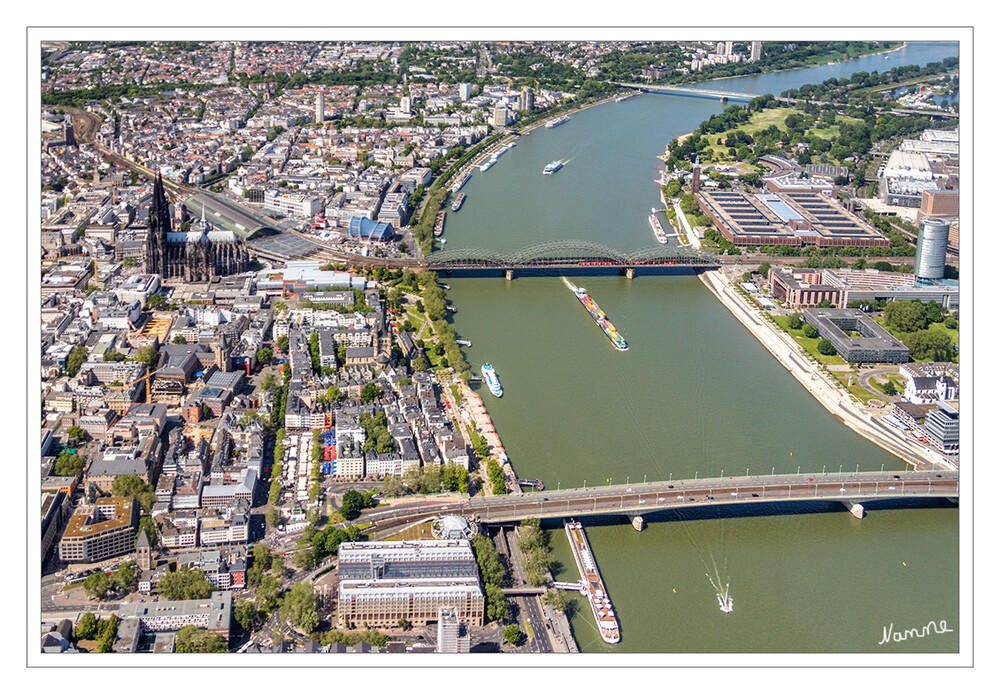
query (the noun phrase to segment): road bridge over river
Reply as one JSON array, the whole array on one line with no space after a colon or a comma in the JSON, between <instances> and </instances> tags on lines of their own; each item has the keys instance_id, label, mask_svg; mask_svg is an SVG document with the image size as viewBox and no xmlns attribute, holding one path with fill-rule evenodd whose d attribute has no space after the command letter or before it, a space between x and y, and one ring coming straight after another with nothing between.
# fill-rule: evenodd
<instances>
[{"instance_id":1,"label":"road bridge over river","mask_svg":"<svg viewBox=\"0 0 1000 694\"><path fill-rule=\"evenodd\" d=\"M518 521L528 517L549 518L582 517L592 515L625 515L630 517L666 510L727 505L767 504L784 505L790 502L828 501L842 502L857 515L863 513L856 508L869 501L934 498L959 499L959 472L947 470L928 469L919 471L796 474L748 476L610 485L497 497L475 497L467 501L366 514L365 519L374 523L377 531L439 515L461 515L481 523L497 523Z\"/></svg>"}]
</instances>

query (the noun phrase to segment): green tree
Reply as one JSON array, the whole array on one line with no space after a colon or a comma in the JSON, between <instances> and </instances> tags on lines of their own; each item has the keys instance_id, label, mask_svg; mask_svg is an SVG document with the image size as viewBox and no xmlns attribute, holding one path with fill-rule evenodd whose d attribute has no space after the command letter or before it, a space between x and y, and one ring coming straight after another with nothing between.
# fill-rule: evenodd
<instances>
[{"instance_id":1,"label":"green tree","mask_svg":"<svg viewBox=\"0 0 1000 694\"><path fill-rule=\"evenodd\" d=\"M341 515L346 519L350 520L358 516L364 507L365 503L363 494L355 490L348 490L343 495L340 510Z\"/></svg>"},{"instance_id":2,"label":"green tree","mask_svg":"<svg viewBox=\"0 0 1000 694\"><path fill-rule=\"evenodd\" d=\"M87 361L88 352L85 346L75 346L66 359L66 374L71 377L75 376L78 372L83 363Z\"/></svg>"},{"instance_id":3,"label":"green tree","mask_svg":"<svg viewBox=\"0 0 1000 694\"><path fill-rule=\"evenodd\" d=\"M824 299L817 303L817 308L828 308L832 306L832 302L828 299Z\"/></svg>"},{"instance_id":4,"label":"green tree","mask_svg":"<svg viewBox=\"0 0 1000 694\"><path fill-rule=\"evenodd\" d=\"M112 583L117 590L128 593L138 589L139 575L137 565L132 561L126 561L117 569L112 577Z\"/></svg>"},{"instance_id":5,"label":"green tree","mask_svg":"<svg viewBox=\"0 0 1000 694\"><path fill-rule=\"evenodd\" d=\"M87 432L77 425L73 425L68 428L67 432L71 440L78 441L82 441L86 440L87 436Z\"/></svg>"},{"instance_id":6,"label":"green tree","mask_svg":"<svg viewBox=\"0 0 1000 694\"><path fill-rule=\"evenodd\" d=\"M280 513L276 507L272 506L266 511L265 518L268 527L272 528L277 528L280 522Z\"/></svg>"},{"instance_id":7,"label":"green tree","mask_svg":"<svg viewBox=\"0 0 1000 694\"><path fill-rule=\"evenodd\" d=\"M72 477L77 477L82 473L86 462L79 454L71 453L67 450L64 450L59 453L54 467L54 471L57 476Z\"/></svg>"},{"instance_id":8,"label":"green tree","mask_svg":"<svg viewBox=\"0 0 1000 694\"><path fill-rule=\"evenodd\" d=\"M504 641L512 645L516 645L522 640L522 633L518 625L514 624L504 627L503 633Z\"/></svg>"},{"instance_id":9,"label":"green tree","mask_svg":"<svg viewBox=\"0 0 1000 694\"><path fill-rule=\"evenodd\" d=\"M188 343L186 339L183 335L178 334L172 339L173 344L183 345Z\"/></svg>"},{"instance_id":10,"label":"green tree","mask_svg":"<svg viewBox=\"0 0 1000 694\"><path fill-rule=\"evenodd\" d=\"M944 319L944 315L942 312L941 305L932 300L925 304L925 317L928 324L942 322Z\"/></svg>"},{"instance_id":11,"label":"green tree","mask_svg":"<svg viewBox=\"0 0 1000 694\"><path fill-rule=\"evenodd\" d=\"M277 379L273 373L266 373L261 382L261 388L265 390L274 390L277 386Z\"/></svg>"},{"instance_id":12,"label":"green tree","mask_svg":"<svg viewBox=\"0 0 1000 694\"><path fill-rule=\"evenodd\" d=\"M918 301L914 302L904 301L894 301L885 306L883 315L885 324L888 328L902 332L915 332L927 327L927 319L924 306Z\"/></svg>"},{"instance_id":13,"label":"green tree","mask_svg":"<svg viewBox=\"0 0 1000 694\"><path fill-rule=\"evenodd\" d=\"M287 335L282 335L277 338L276 343L276 347L283 352L287 352L289 343Z\"/></svg>"},{"instance_id":14,"label":"green tree","mask_svg":"<svg viewBox=\"0 0 1000 694\"><path fill-rule=\"evenodd\" d=\"M110 577L103 571L99 570L86 578L83 583L84 590L88 596L99 600L104 598L110 591L112 587L112 583Z\"/></svg>"},{"instance_id":15,"label":"green tree","mask_svg":"<svg viewBox=\"0 0 1000 694\"><path fill-rule=\"evenodd\" d=\"M430 367L428 360L421 354L411 361L411 365L414 370L420 372L427 371Z\"/></svg>"},{"instance_id":16,"label":"green tree","mask_svg":"<svg viewBox=\"0 0 1000 694\"><path fill-rule=\"evenodd\" d=\"M360 396L361 396L361 401L365 403L373 401L381 396L381 389L379 385L373 381L370 381L362 388Z\"/></svg>"},{"instance_id":17,"label":"green tree","mask_svg":"<svg viewBox=\"0 0 1000 694\"><path fill-rule=\"evenodd\" d=\"M193 625L185 625L178 630L175 642L175 653L226 653L227 644L225 639L219 634L210 632L205 629L201 629Z\"/></svg>"},{"instance_id":18,"label":"green tree","mask_svg":"<svg viewBox=\"0 0 1000 694\"><path fill-rule=\"evenodd\" d=\"M106 620L102 620L98 627L98 652L103 653L108 653L112 651L120 621L119 617L113 614Z\"/></svg>"},{"instance_id":19,"label":"green tree","mask_svg":"<svg viewBox=\"0 0 1000 694\"><path fill-rule=\"evenodd\" d=\"M902 341L910 350L911 358L916 359L926 359L931 358L941 361L949 361L953 356L953 343L949 334L940 330L920 330L903 336Z\"/></svg>"},{"instance_id":20,"label":"green tree","mask_svg":"<svg viewBox=\"0 0 1000 694\"><path fill-rule=\"evenodd\" d=\"M250 565L247 572L247 586L252 587L259 586L262 578L270 565L272 557L270 547L266 544L262 542L256 544L253 549L250 559Z\"/></svg>"},{"instance_id":21,"label":"green tree","mask_svg":"<svg viewBox=\"0 0 1000 694\"><path fill-rule=\"evenodd\" d=\"M771 265L765 261L759 266L757 271L759 275L766 279L768 276L769 270L771 269Z\"/></svg>"},{"instance_id":22,"label":"green tree","mask_svg":"<svg viewBox=\"0 0 1000 694\"><path fill-rule=\"evenodd\" d=\"M262 365L269 365L273 360L273 351L269 348L264 347L257 350L256 355L257 362Z\"/></svg>"},{"instance_id":23,"label":"green tree","mask_svg":"<svg viewBox=\"0 0 1000 694\"><path fill-rule=\"evenodd\" d=\"M887 381L884 383L878 384L878 388L887 395L893 395L897 394L897 390L895 386L892 381Z\"/></svg>"},{"instance_id":24,"label":"green tree","mask_svg":"<svg viewBox=\"0 0 1000 694\"><path fill-rule=\"evenodd\" d=\"M285 621L289 621L307 633L313 632L319 624L318 603L318 596L310 582L302 581L292 586L281 607L281 616Z\"/></svg>"},{"instance_id":25,"label":"green tree","mask_svg":"<svg viewBox=\"0 0 1000 694\"><path fill-rule=\"evenodd\" d=\"M209 597L215 588L205 577L201 570L188 567L181 567L177 571L168 573L161 578L157 585L158 592L169 600L203 599Z\"/></svg>"},{"instance_id":26,"label":"green tree","mask_svg":"<svg viewBox=\"0 0 1000 694\"><path fill-rule=\"evenodd\" d=\"M245 599L238 599L233 608L233 615L237 622L247 631L251 631L256 623L258 614L255 606L252 601Z\"/></svg>"},{"instance_id":27,"label":"green tree","mask_svg":"<svg viewBox=\"0 0 1000 694\"><path fill-rule=\"evenodd\" d=\"M103 358L105 362L122 362L126 360L126 356L121 352L113 348L108 350L105 354Z\"/></svg>"},{"instance_id":28,"label":"green tree","mask_svg":"<svg viewBox=\"0 0 1000 694\"><path fill-rule=\"evenodd\" d=\"M280 595L282 591L279 579L271 574L265 574L262 578L258 587L256 596L257 606L262 613L269 614L280 604Z\"/></svg>"},{"instance_id":29,"label":"green tree","mask_svg":"<svg viewBox=\"0 0 1000 694\"><path fill-rule=\"evenodd\" d=\"M805 337L810 338L816 338L819 334L816 326L811 324L805 324L802 329Z\"/></svg>"},{"instance_id":30,"label":"green tree","mask_svg":"<svg viewBox=\"0 0 1000 694\"><path fill-rule=\"evenodd\" d=\"M144 512L149 513L156 500L155 488L136 474L117 476L112 484L111 492L113 496L130 497L139 502Z\"/></svg>"},{"instance_id":31,"label":"green tree","mask_svg":"<svg viewBox=\"0 0 1000 694\"><path fill-rule=\"evenodd\" d=\"M77 640L90 640L96 637L100 623L94 613L90 612L86 612L81 616L79 624L74 631L74 635Z\"/></svg>"},{"instance_id":32,"label":"green tree","mask_svg":"<svg viewBox=\"0 0 1000 694\"><path fill-rule=\"evenodd\" d=\"M160 293L154 293L149 296L145 309L148 310L162 310L167 304L166 300Z\"/></svg>"},{"instance_id":33,"label":"green tree","mask_svg":"<svg viewBox=\"0 0 1000 694\"><path fill-rule=\"evenodd\" d=\"M546 592L542 598L543 602L554 610L565 613L570 603L570 599L569 594L565 591L557 589L551 589Z\"/></svg>"},{"instance_id":34,"label":"green tree","mask_svg":"<svg viewBox=\"0 0 1000 694\"><path fill-rule=\"evenodd\" d=\"M836 354L836 350L830 341L825 338L823 338L818 341L817 346L817 350L820 354L827 355L832 355Z\"/></svg>"},{"instance_id":35,"label":"green tree","mask_svg":"<svg viewBox=\"0 0 1000 694\"><path fill-rule=\"evenodd\" d=\"M159 360L159 353L157 349L151 346L144 346L137 351L135 355L135 360L146 364L147 368L154 371Z\"/></svg>"}]
</instances>

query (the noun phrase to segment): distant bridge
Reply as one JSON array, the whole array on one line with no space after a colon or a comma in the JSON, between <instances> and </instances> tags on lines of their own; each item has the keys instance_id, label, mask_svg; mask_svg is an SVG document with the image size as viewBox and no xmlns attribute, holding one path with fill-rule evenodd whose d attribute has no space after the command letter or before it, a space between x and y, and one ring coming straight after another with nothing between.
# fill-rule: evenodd
<instances>
[{"instance_id":1,"label":"distant bridge","mask_svg":"<svg viewBox=\"0 0 1000 694\"><path fill-rule=\"evenodd\" d=\"M430 254L426 259L426 267L437 272L453 270L490 269L505 271L510 279L514 270L532 268L553 270L572 269L577 273L602 268L625 270L629 277L638 267L717 267L719 262L716 256L686 247L674 246L661 246L630 251L621 251L595 242L574 240L561 240L540 243L509 253L477 248L451 248Z\"/></svg>"},{"instance_id":2,"label":"distant bridge","mask_svg":"<svg viewBox=\"0 0 1000 694\"><path fill-rule=\"evenodd\" d=\"M617 83L621 86L636 89L641 91L681 95L718 100L732 100L749 101L761 95L710 89L698 89L668 85L654 85L635 83Z\"/></svg>"}]
</instances>

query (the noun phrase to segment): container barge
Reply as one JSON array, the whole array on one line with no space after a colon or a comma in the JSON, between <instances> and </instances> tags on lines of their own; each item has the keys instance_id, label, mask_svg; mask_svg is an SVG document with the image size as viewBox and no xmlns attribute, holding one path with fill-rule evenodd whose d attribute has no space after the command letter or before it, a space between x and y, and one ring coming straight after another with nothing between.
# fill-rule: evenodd
<instances>
[{"instance_id":1,"label":"container barge","mask_svg":"<svg viewBox=\"0 0 1000 694\"><path fill-rule=\"evenodd\" d=\"M596 302L587 294L585 288L579 287L574 289L574 293L586 309L591 316L612 342L616 349L620 351L627 351L629 347L627 343L618 332L613 324L607 320L606 315Z\"/></svg>"},{"instance_id":2,"label":"container barge","mask_svg":"<svg viewBox=\"0 0 1000 694\"><path fill-rule=\"evenodd\" d=\"M570 520L565 522L565 529L584 585L581 591L587 598L596 620L598 628L604 641L613 645L620 641L620 627L587 540L581 523Z\"/></svg>"}]
</instances>

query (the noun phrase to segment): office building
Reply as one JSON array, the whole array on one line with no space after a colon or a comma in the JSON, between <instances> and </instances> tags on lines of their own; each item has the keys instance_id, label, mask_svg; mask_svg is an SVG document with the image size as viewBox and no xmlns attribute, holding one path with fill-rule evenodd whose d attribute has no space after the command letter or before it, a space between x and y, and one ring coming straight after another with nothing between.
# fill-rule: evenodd
<instances>
[{"instance_id":1,"label":"office building","mask_svg":"<svg viewBox=\"0 0 1000 694\"><path fill-rule=\"evenodd\" d=\"M914 273L918 284L927 284L943 278L944 274L949 232L949 224L942 220L929 217L921 220L916 247L916 253Z\"/></svg>"},{"instance_id":2,"label":"office building","mask_svg":"<svg viewBox=\"0 0 1000 694\"><path fill-rule=\"evenodd\" d=\"M926 217L932 217L952 219L959 217L959 192L955 190L933 190L931 191L923 191L921 195L920 211L918 215L918 221Z\"/></svg>"},{"instance_id":3,"label":"office building","mask_svg":"<svg viewBox=\"0 0 1000 694\"><path fill-rule=\"evenodd\" d=\"M434 540L432 541L343 543L338 550L338 622L345 627L367 623L373 627L390 627L405 619L415 625L424 625L437 620L439 607L454 608L458 619L468 624L483 625L485 598L479 582L477 563L468 540Z\"/></svg>"},{"instance_id":4,"label":"office building","mask_svg":"<svg viewBox=\"0 0 1000 694\"><path fill-rule=\"evenodd\" d=\"M508 115L508 110L505 104L494 107L492 123L495 127L504 127L507 125Z\"/></svg>"},{"instance_id":5,"label":"office building","mask_svg":"<svg viewBox=\"0 0 1000 694\"><path fill-rule=\"evenodd\" d=\"M470 649L470 637L459 620L457 608L452 607L439 607L438 612L438 629L437 636L438 644L437 653L468 653Z\"/></svg>"},{"instance_id":6,"label":"office building","mask_svg":"<svg viewBox=\"0 0 1000 694\"><path fill-rule=\"evenodd\" d=\"M90 563L133 552L138 524L138 505L133 499L126 497L108 497L100 499L93 506L82 506L71 516L59 545L59 559L65 562Z\"/></svg>"},{"instance_id":7,"label":"office building","mask_svg":"<svg viewBox=\"0 0 1000 694\"><path fill-rule=\"evenodd\" d=\"M839 356L849 363L903 363L909 360L909 349L902 343L858 309L808 308L803 313L804 322L814 325L818 330L820 337L830 341ZM859 337L850 336L848 332L860 333Z\"/></svg>"},{"instance_id":8,"label":"office building","mask_svg":"<svg viewBox=\"0 0 1000 694\"><path fill-rule=\"evenodd\" d=\"M956 454L959 449L959 414L958 409L944 402L938 402L938 408L928 412L924 424L928 439L935 447L947 454Z\"/></svg>"},{"instance_id":9,"label":"office building","mask_svg":"<svg viewBox=\"0 0 1000 694\"><path fill-rule=\"evenodd\" d=\"M532 87L525 87L520 91L518 98L518 110L523 111L531 111L534 107L534 93Z\"/></svg>"}]
</instances>

